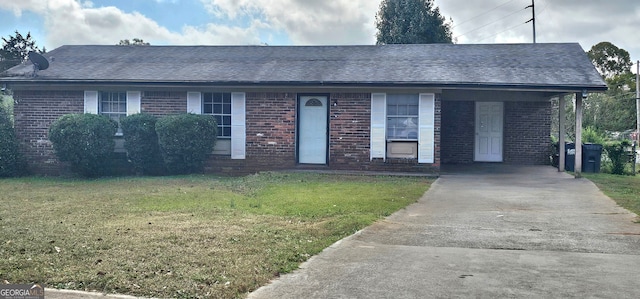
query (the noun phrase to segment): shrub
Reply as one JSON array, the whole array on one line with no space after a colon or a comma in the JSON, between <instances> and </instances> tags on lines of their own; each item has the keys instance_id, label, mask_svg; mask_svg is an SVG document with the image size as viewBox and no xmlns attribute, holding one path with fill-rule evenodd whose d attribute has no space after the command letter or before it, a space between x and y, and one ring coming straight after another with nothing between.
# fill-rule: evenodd
<instances>
[{"instance_id":1,"label":"shrub","mask_svg":"<svg viewBox=\"0 0 640 299\"><path fill-rule=\"evenodd\" d=\"M629 162L629 158L627 154L626 148L632 145L627 139L622 141L613 141L609 142L604 145L604 151L606 152L610 166L610 170L612 174L616 174L621 175L625 173L625 165Z\"/></svg>"},{"instance_id":2,"label":"shrub","mask_svg":"<svg viewBox=\"0 0 640 299\"><path fill-rule=\"evenodd\" d=\"M590 126L583 129L582 134L582 142L585 143L599 144L603 144L607 141L607 137L605 133L599 131L593 127Z\"/></svg>"},{"instance_id":3,"label":"shrub","mask_svg":"<svg viewBox=\"0 0 640 299\"><path fill-rule=\"evenodd\" d=\"M82 175L91 177L104 175L108 173L111 155L113 155L115 143L114 136L117 131L118 126L116 122L103 115L89 114L67 114L54 121L49 130L49 140L53 143L53 147L59 160L65 162L69 162L72 170L77 173Z\"/></svg>"},{"instance_id":4,"label":"shrub","mask_svg":"<svg viewBox=\"0 0 640 299\"><path fill-rule=\"evenodd\" d=\"M125 117L120 120L125 142L124 146L127 151L127 155L133 166L137 174L157 175L162 174L164 166L158 143L158 139L156 131L156 126L157 118L149 114L135 114Z\"/></svg>"},{"instance_id":5,"label":"shrub","mask_svg":"<svg viewBox=\"0 0 640 299\"><path fill-rule=\"evenodd\" d=\"M0 177L6 177L17 176L23 174L25 169L24 160L19 150L19 145L14 129L10 114L0 101Z\"/></svg>"},{"instance_id":6,"label":"shrub","mask_svg":"<svg viewBox=\"0 0 640 299\"><path fill-rule=\"evenodd\" d=\"M165 117L158 120L156 124L156 129L161 153L168 171L173 174L183 174L203 171L205 161L211 153L215 144L217 133L217 125L214 118L206 115L184 114L179 114Z\"/></svg>"}]
</instances>

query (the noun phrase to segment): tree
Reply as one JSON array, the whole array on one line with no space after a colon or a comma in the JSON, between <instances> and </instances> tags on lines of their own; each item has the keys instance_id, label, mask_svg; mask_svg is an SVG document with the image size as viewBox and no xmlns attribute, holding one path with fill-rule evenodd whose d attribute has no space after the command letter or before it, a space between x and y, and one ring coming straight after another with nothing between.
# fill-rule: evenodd
<instances>
[{"instance_id":1,"label":"tree","mask_svg":"<svg viewBox=\"0 0 640 299\"><path fill-rule=\"evenodd\" d=\"M117 45L124 46L148 46L151 44L147 42L146 41L145 43L143 39L134 38L131 42L129 39L121 40L120 41Z\"/></svg>"},{"instance_id":2,"label":"tree","mask_svg":"<svg viewBox=\"0 0 640 299\"><path fill-rule=\"evenodd\" d=\"M609 42L600 42L592 47L587 54L596 68L605 80L609 89L603 94L595 94L590 96L585 102L583 123L585 127L590 126L600 131L624 131L636 127L636 110L634 98L635 88L635 76L631 71L632 63L628 52L624 49L620 48Z\"/></svg>"},{"instance_id":3,"label":"tree","mask_svg":"<svg viewBox=\"0 0 640 299\"><path fill-rule=\"evenodd\" d=\"M23 62L27 59L29 52L34 51L40 53L46 52L45 47L41 50L36 46L36 42L33 40L29 31L25 37L17 31L15 31L15 36L2 37L3 45L0 51L0 72L4 71Z\"/></svg>"},{"instance_id":4,"label":"tree","mask_svg":"<svg viewBox=\"0 0 640 299\"><path fill-rule=\"evenodd\" d=\"M622 75L631 72L631 67L633 64L630 59L630 55L627 51L616 46L609 42L600 42L592 47L587 53L592 62L601 75L606 79L610 79L618 75Z\"/></svg>"},{"instance_id":5,"label":"tree","mask_svg":"<svg viewBox=\"0 0 640 299\"><path fill-rule=\"evenodd\" d=\"M452 39L451 26L440 13L439 8L434 5L433 0L383 0L376 15L377 39L377 44L419 44L442 43L452 43Z\"/></svg>"}]
</instances>

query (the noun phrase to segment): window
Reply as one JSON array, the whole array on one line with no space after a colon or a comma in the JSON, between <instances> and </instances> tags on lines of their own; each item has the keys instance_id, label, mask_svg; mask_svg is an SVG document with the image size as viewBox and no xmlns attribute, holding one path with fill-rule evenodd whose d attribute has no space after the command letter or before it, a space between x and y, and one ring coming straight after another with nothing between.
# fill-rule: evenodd
<instances>
[{"instance_id":1,"label":"window","mask_svg":"<svg viewBox=\"0 0 640 299\"><path fill-rule=\"evenodd\" d=\"M388 94L387 97L387 140L406 140L417 141L418 137L419 98L419 94Z\"/></svg>"},{"instance_id":2,"label":"window","mask_svg":"<svg viewBox=\"0 0 640 299\"><path fill-rule=\"evenodd\" d=\"M203 114L213 115L215 118L218 126L217 135L220 138L231 138L231 93L203 93Z\"/></svg>"},{"instance_id":3,"label":"window","mask_svg":"<svg viewBox=\"0 0 640 299\"><path fill-rule=\"evenodd\" d=\"M126 92L101 92L99 102L99 113L105 115L114 120L118 123L118 129L117 134L120 135L123 133L120 127L120 118L127 116L127 96Z\"/></svg>"}]
</instances>

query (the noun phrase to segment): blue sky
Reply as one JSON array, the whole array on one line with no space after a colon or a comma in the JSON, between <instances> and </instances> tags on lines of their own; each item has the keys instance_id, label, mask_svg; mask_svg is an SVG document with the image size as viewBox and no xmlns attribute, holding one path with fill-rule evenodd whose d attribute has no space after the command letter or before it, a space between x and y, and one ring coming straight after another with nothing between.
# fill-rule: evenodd
<instances>
[{"instance_id":1,"label":"blue sky","mask_svg":"<svg viewBox=\"0 0 640 299\"><path fill-rule=\"evenodd\" d=\"M154 45L216 45L223 44L246 45L312 45L375 44L375 15L382 0L124 0L0 0L0 36L7 37L17 30L22 33L31 32L38 45L45 46L50 50L65 44L115 44L124 39L141 38ZM609 41L629 51L634 61L640 58L640 1L634 0L603 1L599 0L536 0L537 42L579 42L585 50L602 41ZM453 35L458 43L528 43L532 41L531 23L524 23L531 18L530 0L434 0L445 18L453 20Z\"/></svg>"}]
</instances>

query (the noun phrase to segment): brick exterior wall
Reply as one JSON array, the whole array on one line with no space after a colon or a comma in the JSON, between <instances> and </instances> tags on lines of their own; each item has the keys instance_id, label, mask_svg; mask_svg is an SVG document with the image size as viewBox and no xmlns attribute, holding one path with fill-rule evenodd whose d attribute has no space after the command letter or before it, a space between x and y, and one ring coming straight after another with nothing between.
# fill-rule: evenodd
<instances>
[{"instance_id":1,"label":"brick exterior wall","mask_svg":"<svg viewBox=\"0 0 640 299\"><path fill-rule=\"evenodd\" d=\"M471 101L444 101L442 104L442 145L441 158L443 164L464 164L473 163L474 159L475 119L475 102Z\"/></svg>"},{"instance_id":2,"label":"brick exterior wall","mask_svg":"<svg viewBox=\"0 0 640 299\"><path fill-rule=\"evenodd\" d=\"M538 165L545 165L550 164L549 156L550 152L551 107L550 101L543 102L505 102L504 154L504 163L509 164Z\"/></svg>"},{"instance_id":3,"label":"brick exterior wall","mask_svg":"<svg viewBox=\"0 0 640 299\"><path fill-rule=\"evenodd\" d=\"M329 131L329 148L330 146L329 163L330 167L334 169L354 169L361 170L367 167L363 164L368 164L370 155L369 150L370 130L371 94L367 93L343 93L339 94L332 94L329 102L330 106L329 121L330 126ZM335 107L332 103L336 103Z\"/></svg>"},{"instance_id":4,"label":"brick exterior wall","mask_svg":"<svg viewBox=\"0 0 640 299\"><path fill-rule=\"evenodd\" d=\"M51 142L48 139L48 131L51 123L63 115L71 113L84 113L84 91L15 91L13 96L15 101L14 110L16 133L31 172L47 175L56 175L60 174L63 168L60 162L56 159Z\"/></svg>"},{"instance_id":5,"label":"brick exterior wall","mask_svg":"<svg viewBox=\"0 0 640 299\"><path fill-rule=\"evenodd\" d=\"M296 130L296 109L297 93L256 93L248 92L246 96L246 160L233 160L228 156L213 155L207 166L207 171L230 174L244 174L267 170L277 170L294 168L296 164L295 134Z\"/></svg>"},{"instance_id":6,"label":"brick exterior wall","mask_svg":"<svg viewBox=\"0 0 640 299\"><path fill-rule=\"evenodd\" d=\"M370 93L337 93L329 94L329 159L327 165L297 165L296 150L296 108L299 94L286 92L248 92L246 96L246 160L232 160L230 156L212 155L205 168L206 172L233 174L245 174L259 171L304 168L347 170L396 171L434 173L439 173L440 159L441 95L436 95L435 110L435 164L419 164L416 159L376 159L370 162ZM49 127L54 120L65 114L72 113L82 113L84 109L84 91L15 91L14 96L17 102L15 109L17 132L32 170L37 174L55 175L64 171L63 165L57 161L47 137ZM144 91L141 100L141 111L161 117L172 114L186 112L186 91Z\"/></svg>"},{"instance_id":7,"label":"brick exterior wall","mask_svg":"<svg viewBox=\"0 0 640 299\"><path fill-rule=\"evenodd\" d=\"M544 165L549 164L551 117L551 101L506 101L504 107L503 160L505 164L534 165ZM474 162L475 136L475 101L444 101L443 105L442 118L442 163L447 164L466 164Z\"/></svg>"},{"instance_id":8,"label":"brick exterior wall","mask_svg":"<svg viewBox=\"0 0 640 299\"><path fill-rule=\"evenodd\" d=\"M187 96L186 92L170 91L146 91L142 93L141 106L141 111L144 113L148 113L159 117L174 114L187 112Z\"/></svg>"},{"instance_id":9,"label":"brick exterior wall","mask_svg":"<svg viewBox=\"0 0 640 299\"><path fill-rule=\"evenodd\" d=\"M378 171L392 171L438 173L440 162L439 153L440 129L440 98L436 97L435 138L435 164L418 164L416 159L376 159L371 162L369 157L371 93L334 93L329 95L329 157L327 165L297 165L296 148L296 110L298 94L294 93L246 93L246 123L247 127L246 142L246 160L233 160L226 156L213 156L207 165L207 171L211 172L233 174L244 174L267 170L296 169L294 168Z\"/></svg>"}]
</instances>

